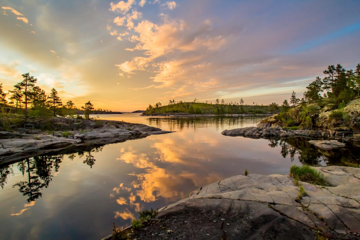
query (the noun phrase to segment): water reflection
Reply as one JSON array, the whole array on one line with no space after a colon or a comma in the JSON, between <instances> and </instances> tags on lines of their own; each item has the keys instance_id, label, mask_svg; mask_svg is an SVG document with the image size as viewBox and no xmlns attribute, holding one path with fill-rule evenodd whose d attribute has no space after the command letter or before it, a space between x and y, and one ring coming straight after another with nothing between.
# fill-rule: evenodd
<instances>
[{"instance_id":1,"label":"water reflection","mask_svg":"<svg viewBox=\"0 0 360 240\"><path fill-rule=\"evenodd\" d=\"M164 129L164 126L167 130L174 131L181 131L185 129L189 129L206 128L211 126L216 128L216 130L222 129L226 127L229 128L242 126L246 124L256 125L263 117L239 117L219 116L214 117L155 117L147 118L147 124L159 127Z\"/></svg>"},{"instance_id":2,"label":"water reflection","mask_svg":"<svg viewBox=\"0 0 360 240\"><path fill-rule=\"evenodd\" d=\"M197 188L224 178L243 173L246 168L251 173L269 174L276 173L287 174L291 165L295 164L326 165L343 165L358 166L360 153L358 148L352 147L330 151L320 151L309 144L306 139L289 139L282 141L260 139L234 138L222 136L219 132L225 129L253 126L261 119L251 118L144 118L137 117L137 122L177 132L164 135L155 135L142 139L107 145L103 147L82 149L75 152L64 152L60 155L48 155L26 159L14 164L0 167L0 200L2 204L0 218L0 239L100 239L110 233L113 221L118 226L127 226L137 215L137 211L144 209L159 208L188 196L190 192Z\"/></svg>"},{"instance_id":3,"label":"water reflection","mask_svg":"<svg viewBox=\"0 0 360 240\"><path fill-rule=\"evenodd\" d=\"M41 190L48 187L54 176L59 172L60 166L64 157L64 154L59 154L55 155L48 155L38 156L20 161L14 164L9 165L0 167L0 185L2 189L3 189L7 182L9 176L14 174L13 168L17 168L18 170L26 180L15 183L12 187L18 189L20 193L27 198L27 202L33 202L42 196ZM77 156L80 160L85 154L85 160L82 162L92 168L96 160L92 154L92 153L97 152L101 152L103 147L96 147L86 151L81 151L77 152ZM76 152L66 156L72 160L76 157Z\"/></svg>"},{"instance_id":4,"label":"water reflection","mask_svg":"<svg viewBox=\"0 0 360 240\"><path fill-rule=\"evenodd\" d=\"M269 146L272 148L276 148L277 147L282 148L280 152L283 158L290 157L291 161L294 161L295 156L298 155L298 160L303 164L315 166L322 165L337 165L355 167L359 167L360 161L360 148L347 144L346 148L335 149L331 150L322 150L317 148L309 143L309 139L303 138L292 138L284 140L270 140Z\"/></svg>"}]
</instances>

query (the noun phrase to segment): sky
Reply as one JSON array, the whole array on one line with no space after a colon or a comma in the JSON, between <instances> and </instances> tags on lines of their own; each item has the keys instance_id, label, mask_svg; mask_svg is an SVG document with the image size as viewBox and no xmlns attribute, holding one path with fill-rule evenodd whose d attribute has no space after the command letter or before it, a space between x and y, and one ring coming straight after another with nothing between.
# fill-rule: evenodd
<instances>
[{"instance_id":1,"label":"sky","mask_svg":"<svg viewBox=\"0 0 360 240\"><path fill-rule=\"evenodd\" d=\"M289 98L293 90L301 97L307 85L323 72L329 65L341 63L346 69L353 69L360 61L360 0L354 0L170 0L127 0L121 1L93 0L0 0L0 53L0 81L6 91L22 80L21 74L28 72L38 80L38 85L48 92L53 88L57 89L63 101L72 100L79 107L89 100L97 107L118 111L145 110L148 105L160 102L164 105L171 100L214 102L218 99L223 99L227 102L239 102L242 97L246 104L268 104L273 102L282 103L285 98Z\"/></svg>"}]
</instances>

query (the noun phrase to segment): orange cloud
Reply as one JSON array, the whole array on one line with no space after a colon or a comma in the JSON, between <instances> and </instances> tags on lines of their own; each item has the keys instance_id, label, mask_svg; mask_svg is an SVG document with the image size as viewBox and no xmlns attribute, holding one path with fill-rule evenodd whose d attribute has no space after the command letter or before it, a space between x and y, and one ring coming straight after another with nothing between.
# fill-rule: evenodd
<instances>
[{"instance_id":1,"label":"orange cloud","mask_svg":"<svg viewBox=\"0 0 360 240\"><path fill-rule=\"evenodd\" d=\"M23 16L23 14L22 14L16 10L10 7L8 7L2 6L2 9L6 10L10 10L13 14L19 16Z\"/></svg>"},{"instance_id":2,"label":"orange cloud","mask_svg":"<svg viewBox=\"0 0 360 240\"><path fill-rule=\"evenodd\" d=\"M17 19L23 21L24 23L28 23L28 19L24 17L17 17Z\"/></svg>"},{"instance_id":3,"label":"orange cloud","mask_svg":"<svg viewBox=\"0 0 360 240\"><path fill-rule=\"evenodd\" d=\"M170 2L167 2L163 4L163 6L167 6L170 10L172 10L176 8L176 2L174 1Z\"/></svg>"},{"instance_id":4,"label":"orange cloud","mask_svg":"<svg viewBox=\"0 0 360 240\"><path fill-rule=\"evenodd\" d=\"M125 220L130 219L134 220L135 218L133 214L127 209L123 212L116 211L115 214L114 218L116 219L120 217Z\"/></svg>"},{"instance_id":5,"label":"orange cloud","mask_svg":"<svg viewBox=\"0 0 360 240\"><path fill-rule=\"evenodd\" d=\"M124 14L128 12L131 8L132 7L131 5L135 3L135 0L128 0L128 2L120 1L116 4L115 5L112 1L110 4L111 8L109 9L112 11L119 11L123 13Z\"/></svg>"}]
</instances>

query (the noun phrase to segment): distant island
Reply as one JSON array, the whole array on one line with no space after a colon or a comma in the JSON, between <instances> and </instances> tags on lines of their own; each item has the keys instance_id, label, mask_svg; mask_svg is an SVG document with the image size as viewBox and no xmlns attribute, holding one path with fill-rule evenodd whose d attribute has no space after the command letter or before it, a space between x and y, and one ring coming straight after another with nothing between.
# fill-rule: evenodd
<instances>
[{"instance_id":1,"label":"distant island","mask_svg":"<svg viewBox=\"0 0 360 240\"><path fill-rule=\"evenodd\" d=\"M137 110L135 111L131 112L133 113L142 113L146 111L144 110Z\"/></svg>"},{"instance_id":2,"label":"distant island","mask_svg":"<svg viewBox=\"0 0 360 240\"><path fill-rule=\"evenodd\" d=\"M177 116L192 115L232 115L256 115L267 114L269 115L278 112L279 108L276 103L268 105L245 105L242 99L238 102L225 103L223 99L220 103L220 99L217 99L214 104L205 102L206 103L199 102L198 103L196 99L192 102L182 102L184 101L175 102L175 100L170 100L169 105L163 106L159 103L156 103L154 106L150 105L143 114L145 116L160 116L173 115Z\"/></svg>"}]
</instances>

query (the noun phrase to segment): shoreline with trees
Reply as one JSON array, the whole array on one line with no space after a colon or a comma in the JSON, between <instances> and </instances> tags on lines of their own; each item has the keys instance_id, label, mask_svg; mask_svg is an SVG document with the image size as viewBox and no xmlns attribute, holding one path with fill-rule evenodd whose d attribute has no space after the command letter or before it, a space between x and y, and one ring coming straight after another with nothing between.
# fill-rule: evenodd
<instances>
[{"instance_id":1,"label":"shoreline with trees","mask_svg":"<svg viewBox=\"0 0 360 240\"><path fill-rule=\"evenodd\" d=\"M296 93L293 92L290 99L290 105L286 99L280 108L280 112L264 119L256 127L227 130L222 132L223 135L232 136L241 136L255 138L278 138L301 137L306 137L314 139L336 139L341 141L358 143L360 140L360 64L357 65L355 70L346 70L340 64L330 66L323 72L326 76L322 79L319 77L307 86L307 90L304 94L304 98L300 99L296 97Z\"/></svg>"},{"instance_id":2,"label":"shoreline with trees","mask_svg":"<svg viewBox=\"0 0 360 240\"><path fill-rule=\"evenodd\" d=\"M185 117L194 116L217 116L222 115L239 117L240 116L264 116L271 115L279 111L279 106L275 103L268 105L256 105L255 103L252 105L245 105L243 99L238 102L225 103L224 99L222 100L216 99L215 103L203 102L198 102L196 99L192 102L182 102L184 101L175 102L175 100L170 100L168 105L162 106L162 103L157 103L153 106L149 105L145 112L143 112L142 116L187 116Z\"/></svg>"}]
</instances>

